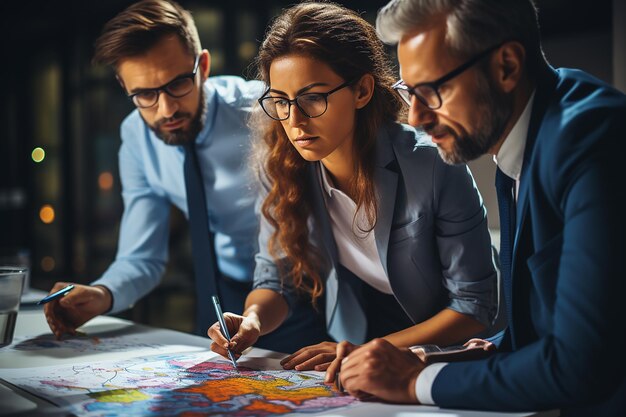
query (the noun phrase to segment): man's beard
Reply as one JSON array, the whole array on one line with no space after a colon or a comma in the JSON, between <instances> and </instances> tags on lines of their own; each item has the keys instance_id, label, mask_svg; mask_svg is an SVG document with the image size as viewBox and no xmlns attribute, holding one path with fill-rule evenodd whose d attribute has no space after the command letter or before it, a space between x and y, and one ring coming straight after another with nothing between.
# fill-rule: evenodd
<instances>
[{"instance_id":1,"label":"man's beard","mask_svg":"<svg viewBox=\"0 0 626 417\"><path fill-rule=\"evenodd\" d=\"M193 142L202 129L206 120L207 106L203 89L201 86L199 93L199 101L198 110L193 118L189 112L176 112L172 117L159 119L153 126L146 122L156 136L166 144L175 146L188 144ZM182 119L191 119L188 127L185 131L182 128L167 132L161 130L162 125L176 121Z\"/></svg>"},{"instance_id":2,"label":"man's beard","mask_svg":"<svg viewBox=\"0 0 626 417\"><path fill-rule=\"evenodd\" d=\"M479 94L475 101L479 116L474 134L466 133L459 135L447 126L424 126L428 134L430 130L436 130L438 135L444 132L455 138L451 150L447 151L438 146L439 153L444 162L451 164L465 163L474 160L487 153L499 140L511 115L513 105L510 97L496 89L488 76L481 72L477 78Z\"/></svg>"}]
</instances>

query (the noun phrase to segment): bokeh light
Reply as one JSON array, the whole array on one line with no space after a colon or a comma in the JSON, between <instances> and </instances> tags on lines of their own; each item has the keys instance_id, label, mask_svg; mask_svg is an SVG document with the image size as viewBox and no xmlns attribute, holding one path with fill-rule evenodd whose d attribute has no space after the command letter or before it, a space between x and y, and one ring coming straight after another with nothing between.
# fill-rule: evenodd
<instances>
[{"instance_id":1,"label":"bokeh light","mask_svg":"<svg viewBox=\"0 0 626 417\"><path fill-rule=\"evenodd\" d=\"M40 147L35 147L31 153L31 157L34 162L39 163L43 161L45 157L45 153L44 149Z\"/></svg>"},{"instance_id":2,"label":"bokeh light","mask_svg":"<svg viewBox=\"0 0 626 417\"><path fill-rule=\"evenodd\" d=\"M46 256L42 258L41 263L41 269L45 272L50 272L54 269L56 264L54 258L50 256Z\"/></svg>"},{"instance_id":3,"label":"bokeh light","mask_svg":"<svg viewBox=\"0 0 626 417\"><path fill-rule=\"evenodd\" d=\"M39 212L39 216L41 221L46 224L49 224L53 222L55 218L55 211L54 209L51 205L47 204L42 206Z\"/></svg>"},{"instance_id":4,"label":"bokeh light","mask_svg":"<svg viewBox=\"0 0 626 417\"><path fill-rule=\"evenodd\" d=\"M113 176L111 172L106 171L101 173L100 173L98 177L98 185L101 190L106 191L110 191L113 187Z\"/></svg>"}]
</instances>

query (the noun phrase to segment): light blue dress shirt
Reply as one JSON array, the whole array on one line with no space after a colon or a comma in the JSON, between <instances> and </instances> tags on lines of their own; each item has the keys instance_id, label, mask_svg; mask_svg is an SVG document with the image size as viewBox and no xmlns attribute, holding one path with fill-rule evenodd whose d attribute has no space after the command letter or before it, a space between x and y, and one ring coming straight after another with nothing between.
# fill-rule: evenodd
<instances>
[{"instance_id":1,"label":"light blue dress shirt","mask_svg":"<svg viewBox=\"0 0 626 417\"><path fill-rule=\"evenodd\" d=\"M111 290L114 300L111 313L125 310L157 286L160 281L168 259L169 217L171 205L176 206L188 217L183 169L184 151L181 146L166 145L148 128L136 109L121 124L122 143L119 153L119 166L124 206L116 258L101 278L91 285L103 285ZM263 94L263 83L256 81L246 81L238 77L222 76L208 78L203 87L207 104L206 122L195 141L204 182L210 227L215 234L215 245L219 268L224 274L241 281L252 281L257 243L258 219L253 208L258 194L247 161L251 141L247 122L254 100Z\"/></svg>"}]
</instances>

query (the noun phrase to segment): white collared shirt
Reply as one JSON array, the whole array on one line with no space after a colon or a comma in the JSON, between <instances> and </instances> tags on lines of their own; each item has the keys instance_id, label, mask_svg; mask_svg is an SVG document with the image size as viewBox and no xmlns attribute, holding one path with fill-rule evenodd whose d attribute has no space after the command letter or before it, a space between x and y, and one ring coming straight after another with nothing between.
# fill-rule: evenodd
<instances>
[{"instance_id":1,"label":"white collared shirt","mask_svg":"<svg viewBox=\"0 0 626 417\"><path fill-rule=\"evenodd\" d=\"M335 188L323 164L320 161L321 179L326 207L330 217L331 227L336 244L338 253L339 263L375 289L386 294L392 294L392 290L377 249L374 230L366 233L358 229L360 224L362 229L368 229L366 218L362 209L355 215L357 206L351 198L339 189Z\"/></svg>"},{"instance_id":2,"label":"white collared shirt","mask_svg":"<svg viewBox=\"0 0 626 417\"><path fill-rule=\"evenodd\" d=\"M519 191L519 183L523 162L524 155L535 92L533 91L523 111L510 132L505 139L499 151L494 157L494 161L503 172L516 181L516 189L515 198L517 198ZM416 396L419 403L426 405L436 405L432 397L432 386L438 374L448 363L436 363L425 367L419 375L416 381L415 388Z\"/></svg>"},{"instance_id":3,"label":"white collared shirt","mask_svg":"<svg viewBox=\"0 0 626 417\"><path fill-rule=\"evenodd\" d=\"M519 182L521 174L525 148L527 140L529 126L535 92L533 91L525 108L511 131L506 138L497 154L493 156L494 161L503 173L516 181L516 191L515 196L517 200L519 189Z\"/></svg>"}]
</instances>

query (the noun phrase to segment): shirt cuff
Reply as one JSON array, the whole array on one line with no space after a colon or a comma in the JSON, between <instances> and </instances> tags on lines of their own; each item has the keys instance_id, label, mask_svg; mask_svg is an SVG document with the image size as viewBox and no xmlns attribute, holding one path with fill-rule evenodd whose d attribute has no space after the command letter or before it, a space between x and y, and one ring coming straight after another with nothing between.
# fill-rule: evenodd
<instances>
[{"instance_id":1,"label":"shirt cuff","mask_svg":"<svg viewBox=\"0 0 626 417\"><path fill-rule=\"evenodd\" d=\"M448 363L442 362L426 366L418 376L415 386L416 397L419 403L425 405L436 405L432 397L432 386L438 374Z\"/></svg>"}]
</instances>

